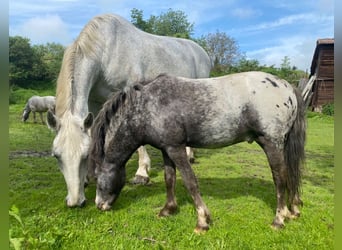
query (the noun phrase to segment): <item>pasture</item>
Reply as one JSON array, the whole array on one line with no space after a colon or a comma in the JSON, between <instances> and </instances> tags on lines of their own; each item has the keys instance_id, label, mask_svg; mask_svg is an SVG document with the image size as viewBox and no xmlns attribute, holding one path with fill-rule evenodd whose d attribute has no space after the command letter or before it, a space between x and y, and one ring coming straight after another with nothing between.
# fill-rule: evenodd
<instances>
[{"instance_id":1,"label":"pasture","mask_svg":"<svg viewBox=\"0 0 342 250\"><path fill-rule=\"evenodd\" d=\"M24 104L16 104L9 107L9 116L10 160L9 171L10 238L14 243L19 241L23 249L292 249L333 249L334 245L334 118L312 113L308 113L308 124L306 150L307 157L302 184L302 199L304 203L299 219L287 222L284 230L274 231L270 226L273 219L276 205L275 191L270 170L264 153L258 145L244 143L220 149L199 149L195 151L196 161L193 167L198 179L202 196L211 212L213 222L208 232L203 235L197 235L192 232L196 222L196 213L192 200L182 183L179 173L177 173L176 195L179 207L178 214L167 218L158 218L157 214L164 204L166 195L161 153L151 147L147 147L152 160L151 183L145 186L135 186L130 183L134 176L138 163L138 154L133 155L127 164L127 183L111 211L101 212L94 206L96 183L91 183L86 189L87 205L83 208L66 208L65 199L67 192L65 182L58 168L57 160L49 155L54 134L44 124L35 124L30 120L23 124L20 119Z\"/></svg>"}]
</instances>

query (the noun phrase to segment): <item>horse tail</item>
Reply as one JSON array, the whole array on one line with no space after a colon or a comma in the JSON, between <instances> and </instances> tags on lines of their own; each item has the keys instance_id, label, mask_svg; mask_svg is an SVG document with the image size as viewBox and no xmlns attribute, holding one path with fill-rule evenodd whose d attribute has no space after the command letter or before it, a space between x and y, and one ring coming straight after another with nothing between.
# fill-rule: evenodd
<instances>
[{"instance_id":1,"label":"horse tail","mask_svg":"<svg viewBox=\"0 0 342 250\"><path fill-rule=\"evenodd\" d=\"M294 198L300 191L302 171L301 165L302 165L305 159L305 152L304 148L306 137L306 129L305 104L301 95L298 89L294 89L296 96L298 105L297 106L297 113L296 118L290 130L287 135L285 142L284 155L285 163L288 168L287 181L287 186L289 194L290 199Z\"/></svg>"}]
</instances>

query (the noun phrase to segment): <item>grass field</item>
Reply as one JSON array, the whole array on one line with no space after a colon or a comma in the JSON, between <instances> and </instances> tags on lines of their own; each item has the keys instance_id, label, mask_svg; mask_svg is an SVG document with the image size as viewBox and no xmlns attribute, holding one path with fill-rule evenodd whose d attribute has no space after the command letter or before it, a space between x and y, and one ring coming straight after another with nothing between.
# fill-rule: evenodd
<instances>
[{"instance_id":1,"label":"grass field","mask_svg":"<svg viewBox=\"0 0 342 250\"><path fill-rule=\"evenodd\" d=\"M152 160L151 185L135 186L129 182L134 176L137 166L137 155L132 156L127 165L127 183L112 210L107 212L102 212L95 208L95 182L86 188L87 204L84 208L67 208L64 201L67 192L63 177L59 170L55 159L48 154L54 135L45 125L33 123L30 116L29 122L24 124L20 120L23 105L10 105L9 110L10 162L9 170L10 196L10 237L12 241L11 247L21 245L21 249L249 249L333 249L334 233L334 119L330 117L309 113L308 118L308 131L306 148L307 160L304 171L302 190L303 205L300 219L286 222L286 227L279 231L272 230L270 226L275 214L276 198L270 169L263 151L255 144L244 143L216 150L196 149L196 163L192 166L198 178L202 196L211 212L213 222L209 231L202 236L192 233L196 223L196 213L191 198L186 191L178 174L177 179L176 193L179 209L177 214L168 218L158 218L157 214L164 204L166 198L161 156L160 151L147 147Z\"/></svg>"}]
</instances>

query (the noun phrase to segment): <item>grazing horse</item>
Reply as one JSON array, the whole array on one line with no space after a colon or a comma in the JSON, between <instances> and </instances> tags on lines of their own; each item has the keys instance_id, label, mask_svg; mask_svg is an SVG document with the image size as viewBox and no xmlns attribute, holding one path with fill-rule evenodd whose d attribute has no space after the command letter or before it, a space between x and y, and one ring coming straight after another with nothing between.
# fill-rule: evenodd
<instances>
[{"instance_id":1,"label":"grazing horse","mask_svg":"<svg viewBox=\"0 0 342 250\"><path fill-rule=\"evenodd\" d=\"M29 115L32 111L34 121L36 124L36 112L38 112L40 116L42 122L44 125L45 121L44 123L42 112L47 112L49 110L54 110L55 106L55 97L53 96L32 96L27 102L24 109L22 116L22 121L25 122L29 117Z\"/></svg>"},{"instance_id":2,"label":"grazing horse","mask_svg":"<svg viewBox=\"0 0 342 250\"><path fill-rule=\"evenodd\" d=\"M55 115L48 112L48 125L57 132L52 147L52 152L58 160L60 168L64 176L67 185L68 193L66 201L68 207L85 205L84 185L87 173L87 159L90 140L89 131L93 120L92 113L96 114L103 104L113 92L119 91L135 82L150 81L162 73L193 78L208 77L211 66L211 62L206 52L197 44L190 40L152 35L138 29L132 24L119 16L110 14L94 17L83 29L73 44L66 49L57 83L56 94L56 106ZM143 157L145 151L142 146L139 150L139 167L137 171L135 181L144 183L148 182L148 170L150 166L150 160L147 154Z\"/></svg>"},{"instance_id":3,"label":"grazing horse","mask_svg":"<svg viewBox=\"0 0 342 250\"><path fill-rule=\"evenodd\" d=\"M96 205L101 210L111 209L113 203L118 197L125 183L125 164L135 150L141 145L149 144L161 150L163 155L167 198L166 203L158 216L167 216L174 213L178 207L175 198L176 166L179 170L184 183L193 200L197 211L198 219L195 232L207 231L209 227L210 213L201 197L196 178L186 155L185 146L200 148L214 148L227 146L245 141L258 143L264 151L272 171L276 192L277 201L276 214L272 224L276 228L283 228L285 218L297 218L300 214L299 207L302 203L300 197L301 165L305 155L304 149L306 128L305 109L300 93L287 82L267 73L259 72L246 72L216 78L192 79L162 75L146 85L137 85L119 93L106 102L96 118L93 128L89 157L90 165L97 178Z\"/></svg>"}]
</instances>

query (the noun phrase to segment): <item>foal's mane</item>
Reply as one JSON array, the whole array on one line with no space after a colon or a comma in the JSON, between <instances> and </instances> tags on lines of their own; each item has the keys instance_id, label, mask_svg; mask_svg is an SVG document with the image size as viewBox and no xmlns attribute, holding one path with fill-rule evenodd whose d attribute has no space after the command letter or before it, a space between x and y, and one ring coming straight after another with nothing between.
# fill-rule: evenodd
<instances>
[{"instance_id":1,"label":"foal's mane","mask_svg":"<svg viewBox=\"0 0 342 250\"><path fill-rule=\"evenodd\" d=\"M136 100L137 96L137 92L141 90L143 84L137 84L130 87L125 88L125 90L117 92L108 100L104 104L102 108L99 112L94 122L91 133L92 138L89 153L89 159L90 163L89 165L90 169L90 173L94 173L96 166L99 166L102 162L104 158L104 146L106 134L112 118L116 114L124 109L124 107L128 107Z\"/></svg>"},{"instance_id":2,"label":"foal's mane","mask_svg":"<svg viewBox=\"0 0 342 250\"><path fill-rule=\"evenodd\" d=\"M66 49L64 53L61 69L57 80L56 95L58 102L56 105L56 115L61 116L68 110L72 109L73 102L74 72L76 67L75 62L77 58L87 57L95 59L95 60L101 57L101 48L103 48L105 40L103 35L101 35L101 27L104 23L108 23L112 21L113 16L109 15L101 15L103 16L98 16L89 21L89 22L83 29L75 41L68 47Z\"/></svg>"}]
</instances>

